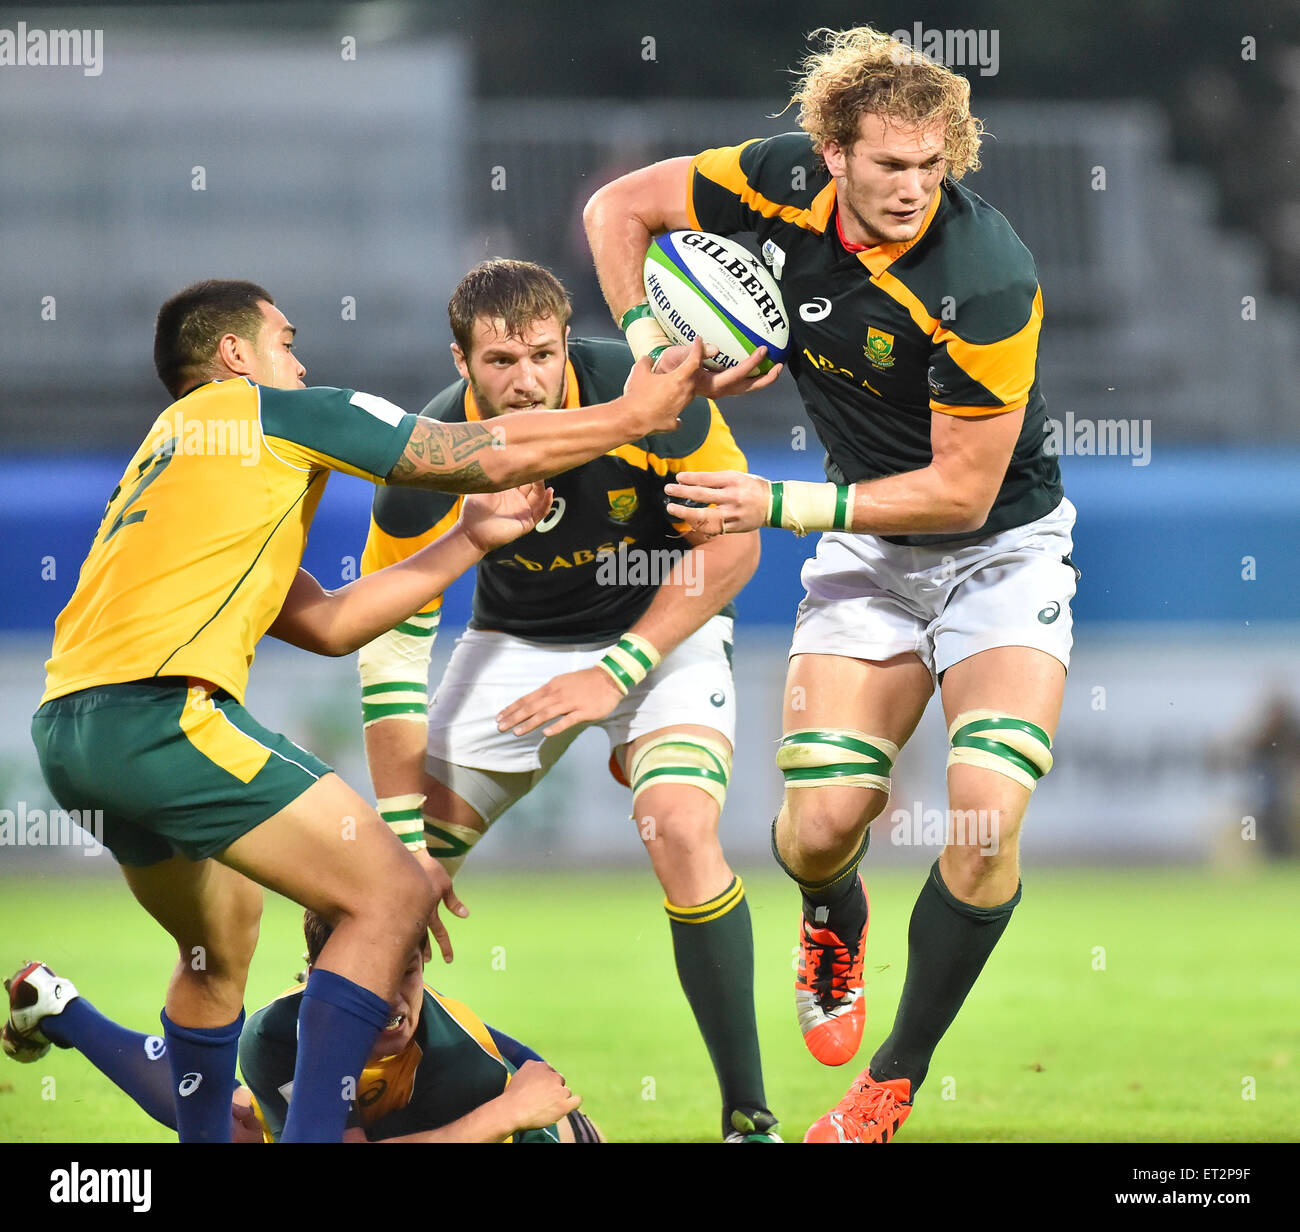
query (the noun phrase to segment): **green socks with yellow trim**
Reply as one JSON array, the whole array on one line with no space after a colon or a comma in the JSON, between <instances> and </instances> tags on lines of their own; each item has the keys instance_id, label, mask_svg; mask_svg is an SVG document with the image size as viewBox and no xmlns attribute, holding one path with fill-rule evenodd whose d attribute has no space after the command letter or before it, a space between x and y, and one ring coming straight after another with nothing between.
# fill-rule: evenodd
<instances>
[{"instance_id":1,"label":"green socks with yellow trim","mask_svg":"<svg viewBox=\"0 0 1300 1232\"><path fill-rule=\"evenodd\" d=\"M754 956L750 914L741 880L737 875L722 893L697 906L681 907L665 900L679 979L703 1037L719 1081L723 1105L723 1136L733 1132L732 1111L767 1112L753 999Z\"/></svg>"}]
</instances>

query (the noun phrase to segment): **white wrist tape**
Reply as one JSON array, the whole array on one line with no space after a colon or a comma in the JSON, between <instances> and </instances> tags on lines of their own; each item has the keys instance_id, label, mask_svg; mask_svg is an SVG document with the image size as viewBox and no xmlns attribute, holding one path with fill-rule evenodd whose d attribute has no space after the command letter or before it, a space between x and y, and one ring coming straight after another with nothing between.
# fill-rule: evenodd
<instances>
[{"instance_id":1,"label":"white wrist tape","mask_svg":"<svg viewBox=\"0 0 1300 1232\"><path fill-rule=\"evenodd\" d=\"M659 664L661 656L655 647L644 638L632 633L626 633L615 645L610 647L597 666L606 672L624 695L643 681L648 674Z\"/></svg>"},{"instance_id":2,"label":"white wrist tape","mask_svg":"<svg viewBox=\"0 0 1300 1232\"><path fill-rule=\"evenodd\" d=\"M770 483L769 507L766 525L791 530L800 536L812 531L845 531L851 528L854 503L854 485L840 485L799 481L785 481Z\"/></svg>"},{"instance_id":3,"label":"white wrist tape","mask_svg":"<svg viewBox=\"0 0 1300 1232\"><path fill-rule=\"evenodd\" d=\"M636 360L651 354L653 360L657 361L658 355L653 353L674 345L654 316L641 316L631 321L624 330L628 344Z\"/></svg>"}]
</instances>

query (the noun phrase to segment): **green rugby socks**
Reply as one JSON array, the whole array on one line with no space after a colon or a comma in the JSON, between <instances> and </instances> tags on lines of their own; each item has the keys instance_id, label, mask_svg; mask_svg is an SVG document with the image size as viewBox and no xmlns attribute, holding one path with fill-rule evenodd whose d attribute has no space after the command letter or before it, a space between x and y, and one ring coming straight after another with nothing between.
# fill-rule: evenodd
<instances>
[{"instance_id":1,"label":"green rugby socks","mask_svg":"<svg viewBox=\"0 0 1300 1232\"><path fill-rule=\"evenodd\" d=\"M842 941L851 945L860 936L868 918L868 904L857 874L870 842L870 825L865 829L858 847L847 863L828 879L820 882L806 882L800 879L782 859L778 848L775 819L771 829L771 849L774 858L783 871L794 880L801 890L804 919L815 929L829 929Z\"/></svg>"},{"instance_id":2,"label":"green rugby socks","mask_svg":"<svg viewBox=\"0 0 1300 1232\"><path fill-rule=\"evenodd\" d=\"M723 892L703 904L683 908L665 900L680 982L697 1021L718 1078L723 1102L723 1136L731 1131L730 1114L732 1109L764 1110L766 1106L753 998L753 945L750 913L741 880L737 875Z\"/></svg>"},{"instance_id":3,"label":"green rugby socks","mask_svg":"<svg viewBox=\"0 0 1300 1232\"><path fill-rule=\"evenodd\" d=\"M918 897L909 923L908 964L903 991L891 1033L875 1054L868 1069L875 1081L909 1078L913 1095L925 1078L933 1052L959 1010L1003 932L1021 896L1020 886L1008 902L992 908L976 907L956 899L944 883L936 860Z\"/></svg>"}]
</instances>

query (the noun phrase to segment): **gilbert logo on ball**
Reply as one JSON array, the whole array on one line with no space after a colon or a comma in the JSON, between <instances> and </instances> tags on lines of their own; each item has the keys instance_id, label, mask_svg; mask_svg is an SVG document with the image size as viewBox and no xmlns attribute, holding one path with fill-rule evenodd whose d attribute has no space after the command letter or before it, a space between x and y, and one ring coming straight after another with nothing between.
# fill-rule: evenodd
<instances>
[{"instance_id":1,"label":"gilbert logo on ball","mask_svg":"<svg viewBox=\"0 0 1300 1232\"><path fill-rule=\"evenodd\" d=\"M789 341L789 319L778 287L766 269L744 247L728 239L700 231L675 231L655 238L646 255L643 272L646 294L655 317L673 342L688 345L697 337L718 348L718 355L705 364L719 371L735 366L761 345L769 351L759 371L764 372L786 359Z\"/></svg>"}]
</instances>

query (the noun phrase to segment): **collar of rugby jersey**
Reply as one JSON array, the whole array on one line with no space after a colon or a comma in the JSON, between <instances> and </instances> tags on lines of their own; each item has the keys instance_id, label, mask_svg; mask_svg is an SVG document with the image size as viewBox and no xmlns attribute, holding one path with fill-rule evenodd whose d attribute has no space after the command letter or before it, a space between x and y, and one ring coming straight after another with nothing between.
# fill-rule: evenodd
<instances>
[{"instance_id":1,"label":"collar of rugby jersey","mask_svg":"<svg viewBox=\"0 0 1300 1232\"><path fill-rule=\"evenodd\" d=\"M565 397L560 409L579 409L581 404L576 373L571 359L566 359L565 374ZM467 422L481 422L482 417L477 407L471 386L466 382L464 401Z\"/></svg>"},{"instance_id":2,"label":"collar of rugby jersey","mask_svg":"<svg viewBox=\"0 0 1300 1232\"><path fill-rule=\"evenodd\" d=\"M856 255L858 259L870 272L873 277L878 277L895 261L921 240L926 233L938 211L943 193L943 188L941 183L933 195L932 200L918 232L911 240L898 242L884 243L872 246L862 246L849 242L844 235L838 208L835 213L835 223L838 240L847 251Z\"/></svg>"}]
</instances>

